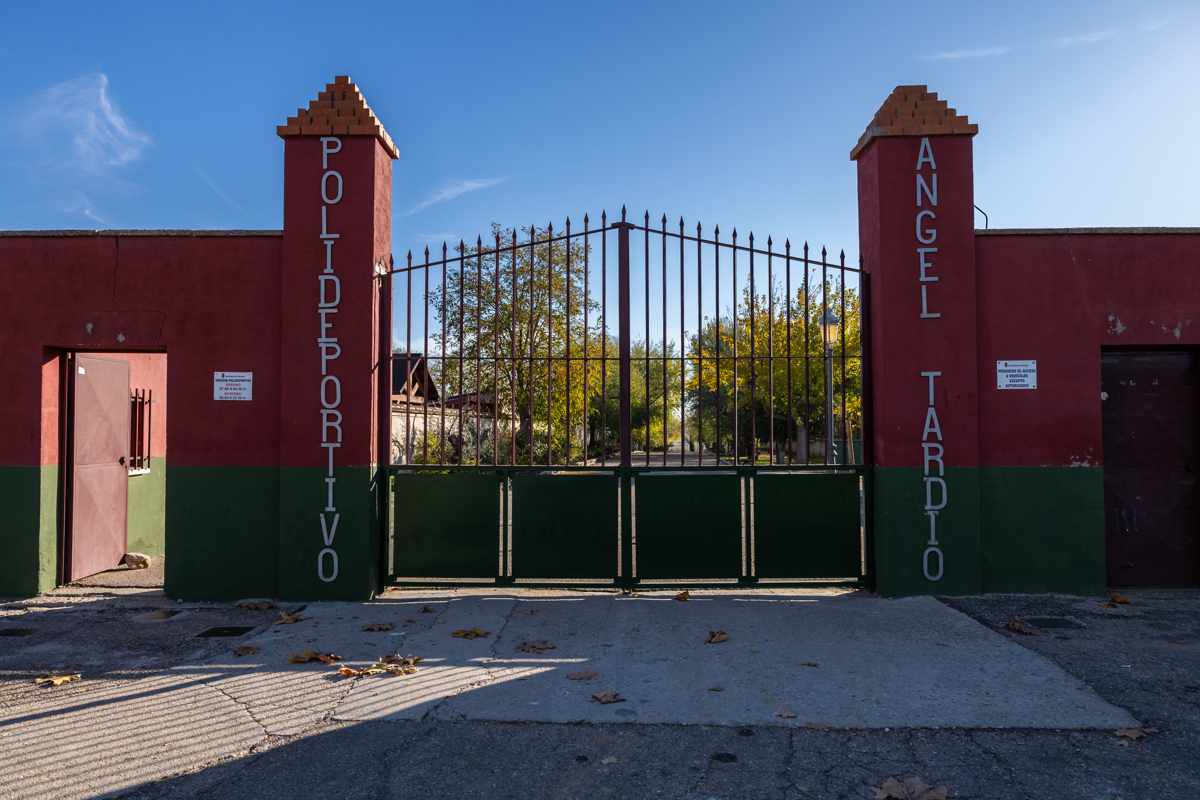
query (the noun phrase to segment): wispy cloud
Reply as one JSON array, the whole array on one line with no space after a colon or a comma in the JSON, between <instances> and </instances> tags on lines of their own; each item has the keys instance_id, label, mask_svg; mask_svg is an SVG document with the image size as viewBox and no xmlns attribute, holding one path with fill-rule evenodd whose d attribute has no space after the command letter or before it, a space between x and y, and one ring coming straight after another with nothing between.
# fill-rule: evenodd
<instances>
[{"instance_id":1,"label":"wispy cloud","mask_svg":"<svg viewBox=\"0 0 1200 800\"><path fill-rule=\"evenodd\" d=\"M39 92L31 98L18 122L19 129L29 141L37 143L62 166L79 169L95 174L124 166L138 159L152 142L150 136L139 129L118 107L109 94L109 78L101 72L55 84Z\"/></svg>"},{"instance_id":2,"label":"wispy cloud","mask_svg":"<svg viewBox=\"0 0 1200 800\"><path fill-rule=\"evenodd\" d=\"M492 187L504 182L508 178L503 177L499 178L471 179L458 181L447 185L437 190L431 195L417 204L404 215L408 216L413 215L431 206L452 200L469 193Z\"/></svg>"},{"instance_id":3,"label":"wispy cloud","mask_svg":"<svg viewBox=\"0 0 1200 800\"><path fill-rule=\"evenodd\" d=\"M448 246L452 243L457 243L461 237L456 233L444 232L438 233L421 233L417 234L418 240L431 246L435 245L439 247L445 242Z\"/></svg>"},{"instance_id":4,"label":"wispy cloud","mask_svg":"<svg viewBox=\"0 0 1200 800\"><path fill-rule=\"evenodd\" d=\"M981 48L967 48L941 52L928 55L921 57L925 60L939 61L946 60L958 60L984 58L1000 56L1007 54L1012 51L1012 47L1005 45L998 45Z\"/></svg>"},{"instance_id":5,"label":"wispy cloud","mask_svg":"<svg viewBox=\"0 0 1200 800\"><path fill-rule=\"evenodd\" d=\"M106 226L109 224L107 219L102 217L95 207L90 197L82 191L76 191L71 194L71 201L63 207L63 211L69 213L78 214L95 223L102 226Z\"/></svg>"},{"instance_id":6,"label":"wispy cloud","mask_svg":"<svg viewBox=\"0 0 1200 800\"><path fill-rule=\"evenodd\" d=\"M1105 29L1058 37L1054 41L1055 47L1064 48L1095 44L1099 43L1114 37L1118 32L1114 29Z\"/></svg>"},{"instance_id":7,"label":"wispy cloud","mask_svg":"<svg viewBox=\"0 0 1200 800\"><path fill-rule=\"evenodd\" d=\"M123 112L112 96L108 76L102 73L92 73L52 85L26 98L0 126L10 138L31 192L42 196L58 212L100 225L109 225L108 215L97 209L108 197L137 190L123 175L153 143L151 137Z\"/></svg>"},{"instance_id":8,"label":"wispy cloud","mask_svg":"<svg viewBox=\"0 0 1200 800\"><path fill-rule=\"evenodd\" d=\"M211 190L215 194L228 205L232 208L240 210L241 206L221 188L211 176L201 167L197 164L195 171L201 179Z\"/></svg>"}]
</instances>

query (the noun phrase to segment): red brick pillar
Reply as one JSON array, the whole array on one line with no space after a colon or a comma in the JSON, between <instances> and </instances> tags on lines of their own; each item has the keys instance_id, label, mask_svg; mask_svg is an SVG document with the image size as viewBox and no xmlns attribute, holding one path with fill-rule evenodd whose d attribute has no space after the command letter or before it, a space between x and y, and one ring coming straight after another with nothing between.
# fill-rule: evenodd
<instances>
[{"instance_id":1,"label":"red brick pillar","mask_svg":"<svg viewBox=\"0 0 1200 800\"><path fill-rule=\"evenodd\" d=\"M871 323L875 469L873 502L876 576L878 589L885 594L967 593L981 590L978 392L976 286L973 211L972 138L978 129L923 86L899 86L891 93L852 152L858 171L860 247L871 282Z\"/></svg>"},{"instance_id":2,"label":"red brick pillar","mask_svg":"<svg viewBox=\"0 0 1200 800\"><path fill-rule=\"evenodd\" d=\"M377 467L388 455L380 451L380 382L387 373L388 356L381 331L381 285L390 262L392 160L397 157L395 146L350 79L341 75L277 132L285 141L284 243L281 288L282 316L280 466L280 535L278 584L280 597L303 599L357 599L370 597L378 585L383 479Z\"/></svg>"}]
</instances>

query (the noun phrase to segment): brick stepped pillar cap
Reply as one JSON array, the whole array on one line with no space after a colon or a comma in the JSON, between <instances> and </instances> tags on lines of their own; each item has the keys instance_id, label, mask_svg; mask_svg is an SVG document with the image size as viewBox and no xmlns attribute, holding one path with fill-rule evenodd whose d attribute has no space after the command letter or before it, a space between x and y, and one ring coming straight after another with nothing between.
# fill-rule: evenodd
<instances>
[{"instance_id":1,"label":"brick stepped pillar cap","mask_svg":"<svg viewBox=\"0 0 1200 800\"><path fill-rule=\"evenodd\" d=\"M384 148L393 159L398 158L398 152L392 139L367 103L361 91L348 76L338 76L304 109L299 109L296 115L288 118L286 124L276 127L279 137L312 136L372 135L378 138Z\"/></svg>"},{"instance_id":2,"label":"brick stepped pillar cap","mask_svg":"<svg viewBox=\"0 0 1200 800\"><path fill-rule=\"evenodd\" d=\"M970 122L966 116L959 115L925 85L900 85L894 89L876 113L850 154L851 160L855 160L874 138L889 136L972 135L978 134L978 126Z\"/></svg>"}]
</instances>

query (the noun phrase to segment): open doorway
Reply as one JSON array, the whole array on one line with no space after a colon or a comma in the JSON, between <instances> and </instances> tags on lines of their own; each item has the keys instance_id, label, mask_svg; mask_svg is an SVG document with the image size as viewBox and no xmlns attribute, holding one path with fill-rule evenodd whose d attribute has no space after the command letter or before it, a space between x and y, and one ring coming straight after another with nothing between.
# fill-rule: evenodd
<instances>
[{"instance_id":1,"label":"open doorway","mask_svg":"<svg viewBox=\"0 0 1200 800\"><path fill-rule=\"evenodd\" d=\"M166 353L70 352L62 356L60 438L61 476L59 496L60 518L57 582L99 586L160 587L164 581L167 425Z\"/></svg>"}]
</instances>

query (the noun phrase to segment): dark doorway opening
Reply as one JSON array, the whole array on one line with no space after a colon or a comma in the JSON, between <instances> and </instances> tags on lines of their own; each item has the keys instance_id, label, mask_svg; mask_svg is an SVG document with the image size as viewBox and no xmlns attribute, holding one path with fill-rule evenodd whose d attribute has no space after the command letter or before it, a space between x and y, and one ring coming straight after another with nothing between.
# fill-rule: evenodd
<instances>
[{"instance_id":1,"label":"dark doorway opening","mask_svg":"<svg viewBox=\"0 0 1200 800\"><path fill-rule=\"evenodd\" d=\"M1196 476L1200 460L1200 353L1192 349L1106 349L1102 355L1102 398L1107 571L1109 585L1174 586L1200 584L1200 485Z\"/></svg>"}]
</instances>

